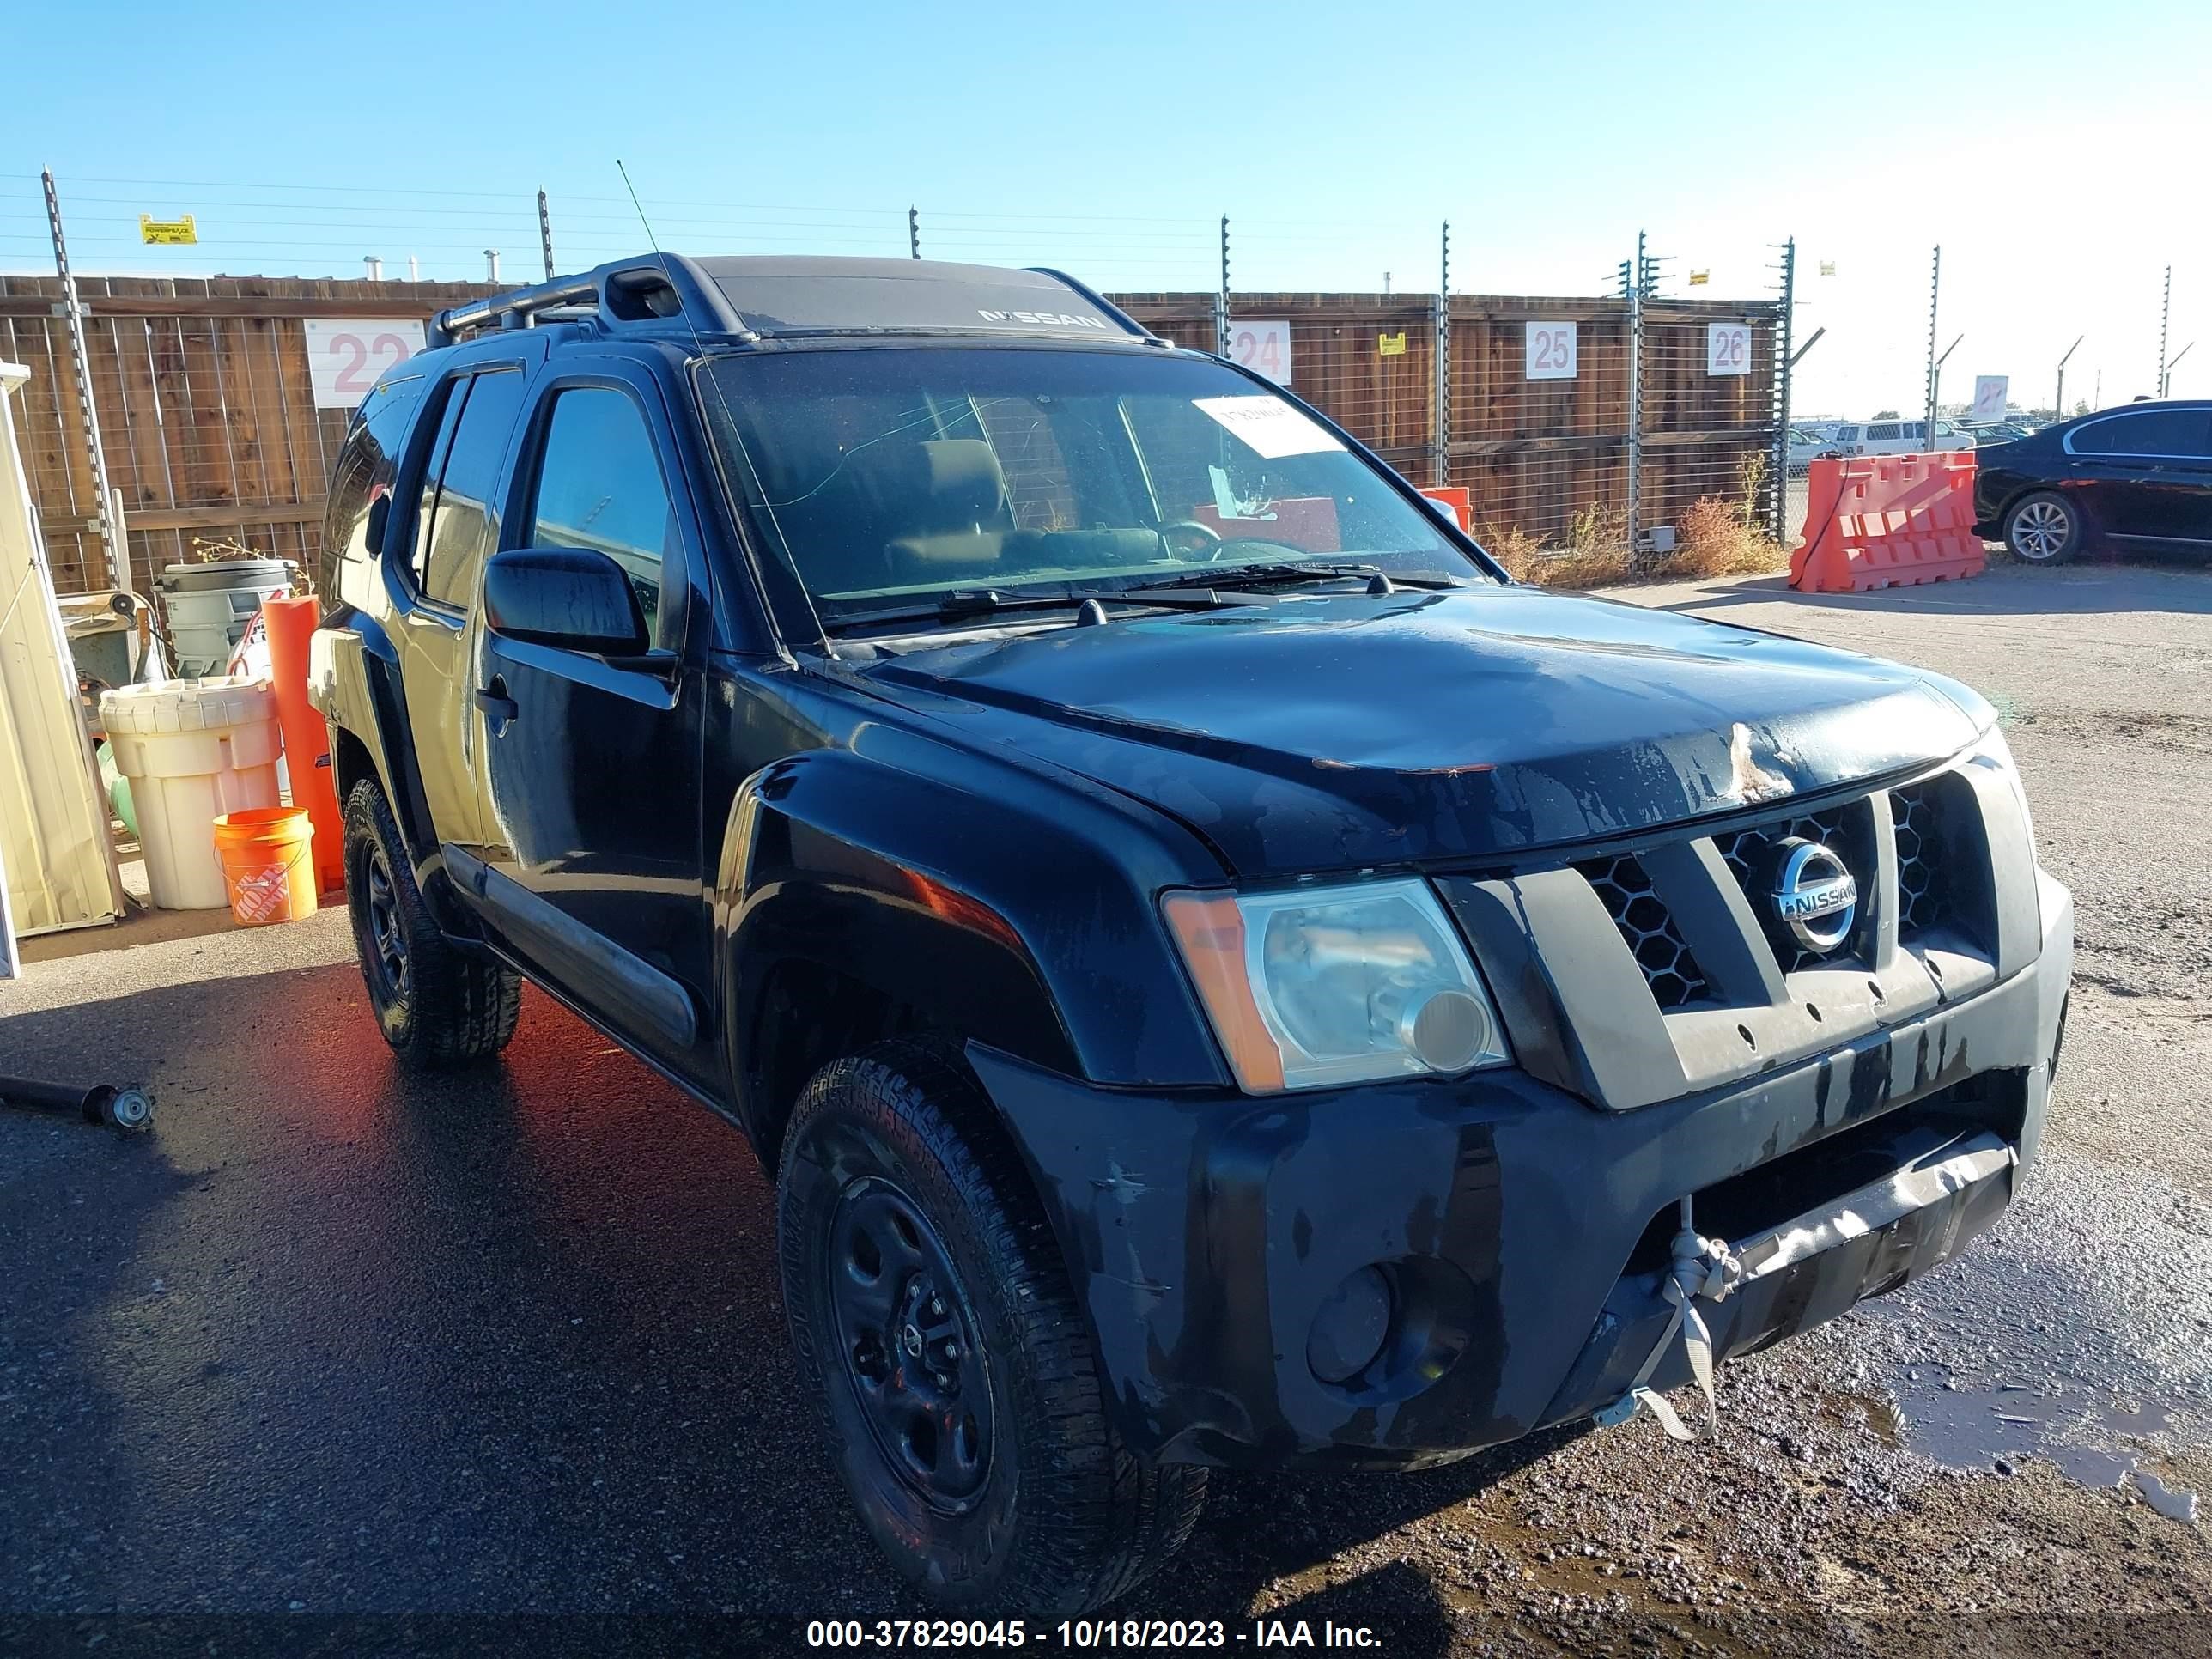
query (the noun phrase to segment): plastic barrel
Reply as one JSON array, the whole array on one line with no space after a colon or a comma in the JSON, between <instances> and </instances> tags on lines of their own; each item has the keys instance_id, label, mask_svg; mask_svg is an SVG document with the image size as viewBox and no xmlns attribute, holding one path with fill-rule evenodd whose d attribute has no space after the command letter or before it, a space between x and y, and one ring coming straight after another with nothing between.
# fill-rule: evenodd
<instances>
[{"instance_id":1,"label":"plastic barrel","mask_svg":"<svg viewBox=\"0 0 2212 1659\"><path fill-rule=\"evenodd\" d=\"M212 827L218 815L278 805L276 767L280 741L275 695L264 684L223 678L122 687L103 693L100 708L117 769L130 781L152 901L162 909L218 909L230 902L222 870L213 847Z\"/></svg>"},{"instance_id":2,"label":"plastic barrel","mask_svg":"<svg viewBox=\"0 0 2212 1659\"><path fill-rule=\"evenodd\" d=\"M320 890L335 891L344 884L343 832L328 726L309 700L307 691L310 641L319 618L319 605L314 596L270 598L262 605L293 803L307 810L315 830L314 855Z\"/></svg>"},{"instance_id":3,"label":"plastic barrel","mask_svg":"<svg viewBox=\"0 0 2212 1659\"><path fill-rule=\"evenodd\" d=\"M220 674L264 597L288 592L295 567L287 560L259 559L169 564L158 580L178 659L174 666L179 675Z\"/></svg>"},{"instance_id":4,"label":"plastic barrel","mask_svg":"<svg viewBox=\"0 0 2212 1659\"><path fill-rule=\"evenodd\" d=\"M313 826L307 811L301 807L275 807L224 814L215 820L213 835L234 917L242 926L258 926L298 920L315 914L318 903L318 886L312 853Z\"/></svg>"}]
</instances>

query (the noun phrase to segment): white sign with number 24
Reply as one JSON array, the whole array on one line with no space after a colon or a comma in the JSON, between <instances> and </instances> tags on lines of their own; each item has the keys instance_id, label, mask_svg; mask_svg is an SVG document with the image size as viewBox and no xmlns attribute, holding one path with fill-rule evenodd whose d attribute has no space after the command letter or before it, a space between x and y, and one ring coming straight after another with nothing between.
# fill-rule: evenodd
<instances>
[{"instance_id":1,"label":"white sign with number 24","mask_svg":"<svg viewBox=\"0 0 2212 1659\"><path fill-rule=\"evenodd\" d=\"M1577 378L1577 325L1571 321L1531 321L1525 325L1525 378L1528 380L1571 380Z\"/></svg>"},{"instance_id":2,"label":"white sign with number 24","mask_svg":"<svg viewBox=\"0 0 2212 1659\"><path fill-rule=\"evenodd\" d=\"M406 318L372 319L308 319L304 324L314 405L318 408L353 408L361 404L384 371L425 348L423 324Z\"/></svg>"},{"instance_id":3,"label":"white sign with number 24","mask_svg":"<svg viewBox=\"0 0 2212 1659\"><path fill-rule=\"evenodd\" d=\"M1230 356L1232 361L1261 374L1281 386L1292 384L1291 329L1288 321L1233 319L1230 327Z\"/></svg>"},{"instance_id":4,"label":"white sign with number 24","mask_svg":"<svg viewBox=\"0 0 2212 1659\"><path fill-rule=\"evenodd\" d=\"M1750 373L1751 345L1751 325L1742 323L1714 322L1708 325L1708 375L1712 376L1744 376Z\"/></svg>"}]
</instances>

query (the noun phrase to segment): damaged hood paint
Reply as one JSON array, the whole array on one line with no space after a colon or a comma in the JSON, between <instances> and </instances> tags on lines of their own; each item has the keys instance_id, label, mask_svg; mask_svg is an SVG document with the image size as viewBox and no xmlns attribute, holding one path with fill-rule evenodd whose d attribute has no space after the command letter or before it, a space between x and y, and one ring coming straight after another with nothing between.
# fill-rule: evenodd
<instances>
[{"instance_id":1,"label":"damaged hood paint","mask_svg":"<svg viewBox=\"0 0 2212 1659\"><path fill-rule=\"evenodd\" d=\"M880 695L958 728L983 746L1006 745L1074 771L1170 813L1211 842L1235 875L1257 877L1390 864L1475 860L1638 831L1839 786L1955 754L1995 719L1987 703L1961 686L1895 664L1663 611L1517 586L1431 592L1292 598L1223 610L1141 616L1101 625L903 648L857 672Z\"/></svg>"}]
</instances>

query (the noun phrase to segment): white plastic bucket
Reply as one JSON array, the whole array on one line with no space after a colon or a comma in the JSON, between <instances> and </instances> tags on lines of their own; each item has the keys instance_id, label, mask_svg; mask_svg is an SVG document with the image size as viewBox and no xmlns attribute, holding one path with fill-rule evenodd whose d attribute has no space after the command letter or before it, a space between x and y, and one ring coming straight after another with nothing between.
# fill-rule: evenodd
<instances>
[{"instance_id":1,"label":"white plastic bucket","mask_svg":"<svg viewBox=\"0 0 2212 1659\"><path fill-rule=\"evenodd\" d=\"M222 814L279 805L276 766L281 747L275 692L264 683L228 678L124 687L104 693L100 706L117 767L130 780L153 902L170 910L226 908L231 900L214 841L215 820Z\"/></svg>"}]
</instances>

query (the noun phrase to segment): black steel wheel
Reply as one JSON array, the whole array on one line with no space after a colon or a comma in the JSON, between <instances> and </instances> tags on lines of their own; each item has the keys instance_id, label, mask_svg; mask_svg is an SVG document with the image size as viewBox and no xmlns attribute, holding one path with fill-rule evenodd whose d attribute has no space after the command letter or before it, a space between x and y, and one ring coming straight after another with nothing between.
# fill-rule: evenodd
<instances>
[{"instance_id":1,"label":"black steel wheel","mask_svg":"<svg viewBox=\"0 0 2212 1659\"><path fill-rule=\"evenodd\" d=\"M824 1265L838 1352L865 1419L887 1465L937 1510L958 1515L974 1505L988 1474L994 1415L988 1366L965 1288L944 1243L915 1201L888 1179L861 1177L841 1194L828 1237L830 1258Z\"/></svg>"},{"instance_id":2,"label":"black steel wheel","mask_svg":"<svg viewBox=\"0 0 2212 1659\"><path fill-rule=\"evenodd\" d=\"M802 1370L819 1393L838 1469L870 1532L902 1575L946 1606L1068 1617L1097 1607L1139 1583L1182 1545L1203 1507L1205 1470L1188 1465L1153 1465L1133 1455L1113 1432L1092 1337L1028 1176L954 1048L898 1042L826 1066L804 1090L783 1137L778 1188L779 1249L787 1318Z\"/></svg>"},{"instance_id":3,"label":"black steel wheel","mask_svg":"<svg viewBox=\"0 0 2212 1659\"><path fill-rule=\"evenodd\" d=\"M349 912L360 966L374 1012L386 1042L403 1060L427 1067L451 1067L495 1057L512 1037L520 1016L520 979L499 963L466 954L444 934L423 902L403 842L383 792L374 780L363 780L349 793L344 813L344 860Z\"/></svg>"}]
</instances>

